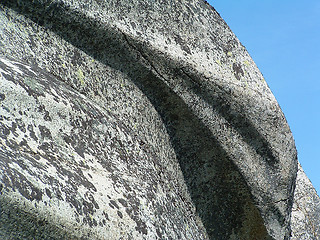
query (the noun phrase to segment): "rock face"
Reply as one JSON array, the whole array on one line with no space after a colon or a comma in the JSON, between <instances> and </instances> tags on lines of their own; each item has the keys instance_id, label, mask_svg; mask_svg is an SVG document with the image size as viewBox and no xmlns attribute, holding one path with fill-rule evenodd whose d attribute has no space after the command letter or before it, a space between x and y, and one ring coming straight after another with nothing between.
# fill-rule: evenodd
<instances>
[{"instance_id":1,"label":"rock face","mask_svg":"<svg viewBox=\"0 0 320 240\"><path fill-rule=\"evenodd\" d=\"M161 1L35 0L5 0L0 3L0 181L0 235L2 239L290 239L290 221L298 166L293 138L282 111L250 56L215 10L204 1ZM306 184L298 183L297 192L304 194ZM292 227L295 237L303 227ZM297 219L299 212L291 218Z\"/></svg>"},{"instance_id":2,"label":"rock face","mask_svg":"<svg viewBox=\"0 0 320 240\"><path fill-rule=\"evenodd\" d=\"M300 163L297 176L295 193L294 194L294 204L293 204L291 221L292 237L291 239L297 240L318 239L320 238L320 199L310 181L302 169Z\"/></svg>"}]
</instances>

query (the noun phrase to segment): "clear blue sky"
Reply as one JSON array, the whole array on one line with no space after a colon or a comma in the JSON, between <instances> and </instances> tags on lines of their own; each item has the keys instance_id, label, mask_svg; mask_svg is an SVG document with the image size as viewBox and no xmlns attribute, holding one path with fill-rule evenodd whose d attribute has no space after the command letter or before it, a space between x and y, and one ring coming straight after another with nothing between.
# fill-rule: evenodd
<instances>
[{"instance_id":1,"label":"clear blue sky","mask_svg":"<svg viewBox=\"0 0 320 240\"><path fill-rule=\"evenodd\" d=\"M292 130L298 152L298 158L304 170L320 195L320 78L320 0L299 1L295 0L267 0L263 1L251 0L209 0L208 2L217 10L248 51L259 68L280 105Z\"/></svg>"}]
</instances>

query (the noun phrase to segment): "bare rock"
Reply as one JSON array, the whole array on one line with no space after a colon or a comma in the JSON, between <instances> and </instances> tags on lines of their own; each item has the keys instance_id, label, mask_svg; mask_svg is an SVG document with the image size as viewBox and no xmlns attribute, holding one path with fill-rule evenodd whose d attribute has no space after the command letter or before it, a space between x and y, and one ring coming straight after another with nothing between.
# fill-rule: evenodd
<instances>
[{"instance_id":1,"label":"bare rock","mask_svg":"<svg viewBox=\"0 0 320 240\"><path fill-rule=\"evenodd\" d=\"M320 238L320 199L317 193L312 184L304 172L300 164L299 163L298 174L297 173L296 187L294 197L294 202L292 210L291 224L292 234L292 240L307 240L311 239L315 240Z\"/></svg>"},{"instance_id":2,"label":"bare rock","mask_svg":"<svg viewBox=\"0 0 320 240\"><path fill-rule=\"evenodd\" d=\"M185 2L171 1L115 1L27 0L23 1L3 0L0 5L0 34L0 100L1 104L0 113L0 192L0 235L4 239L225 239L290 239L290 223L297 169L296 150L290 129L280 108L258 69L245 49L216 11L203 0Z\"/></svg>"}]
</instances>

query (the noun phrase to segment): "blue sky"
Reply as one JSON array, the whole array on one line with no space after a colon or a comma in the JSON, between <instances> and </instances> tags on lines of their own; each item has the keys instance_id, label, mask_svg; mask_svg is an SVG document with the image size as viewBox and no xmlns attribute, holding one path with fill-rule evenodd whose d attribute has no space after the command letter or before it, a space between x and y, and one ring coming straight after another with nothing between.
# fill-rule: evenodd
<instances>
[{"instance_id":1,"label":"blue sky","mask_svg":"<svg viewBox=\"0 0 320 240\"><path fill-rule=\"evenodd\" d=\"M304 170L320 195L320 76L320 0L301 1L293 0L268 0L264 1L250 0L209 0L208 2L217 10L248 51L259 68L280 105L292 130L298 152L298 158Z\"/></svg>"}]
</instances>

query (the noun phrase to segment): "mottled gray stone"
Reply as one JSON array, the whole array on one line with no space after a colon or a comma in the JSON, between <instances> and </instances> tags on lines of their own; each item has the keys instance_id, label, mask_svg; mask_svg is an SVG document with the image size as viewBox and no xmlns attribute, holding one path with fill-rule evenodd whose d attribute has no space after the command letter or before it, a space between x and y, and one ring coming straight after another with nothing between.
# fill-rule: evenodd
<instances>
[{"instance_id":1,"label":"mottled gray stone","mask_svg":"<svg viewBox=\"0 0 320 240\"><path fill-rule=\"evenodd\" d=\"M155 152L133 131L124 125L122 121L108 111L101 109L98 105L54 77L39 69L19 62L0 58L1 79L0 86L2 96L0 133L1 139L0 151L1 181L1 214L0 221L1 231L10 232L14 239L19 236L29 239L62 239L78 238L91 239L140 239L142 235L154 240L158 236L178 238L182 235L186 238L190 238L194 235L204 238L205 232L195 212L183 186L177 182L181 177L176 174L175 166L168 161L166 170ZM171 227L172 222L178 229Z\"/></svg>"},{"instance_id":2,"label":"mottled gray stone","mask_svg":"<svg viewBox=\"0 0 320 240\"><path fill-rule=\"evenodd\" d=\"M290 129L280 108L258 69L246 50L214 9L203 0L194 0L186 2L170 1L24 0L5 0L0 2L0 52L1 56L0 125L0 191L0 235L5 239L189 239L288 239L290 235L290 220L297 169L296 151Z\"/></svg>"},{"instance_id":3,"label":"mottled gray stone","mask_svg":"<svg viewBox=\"0 0 320 240\"><path fill-rule=\"evenodd\" d=\"M320 238L320 199L317 193L312 184L304 172L300 164L299 163L298 174L297 173L296 187L294 197L294 202L292 210L291 222L292 236L291 240L316 240Z\"/></svg>"}]
</instances>

